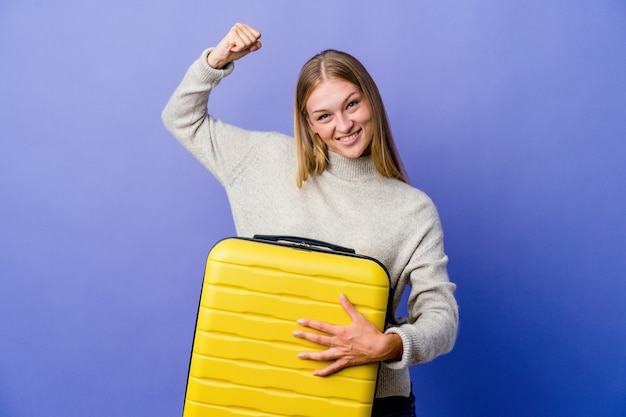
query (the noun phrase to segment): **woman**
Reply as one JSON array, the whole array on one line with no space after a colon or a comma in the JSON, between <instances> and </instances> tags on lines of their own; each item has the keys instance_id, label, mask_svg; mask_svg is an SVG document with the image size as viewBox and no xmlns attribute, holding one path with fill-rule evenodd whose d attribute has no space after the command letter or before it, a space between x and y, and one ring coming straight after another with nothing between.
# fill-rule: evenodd
<instances>
[{"instance_id":1,"label":"woman","mask_svg":"<svg viewBox=\"0 0 626 417\"><path fill-rule=\"evenodd\" d=\"M294 235L326 241L353 248L359 253L378 259L387 267L394 290L392 308L395 313L405 289L410 288L407 319L391 318L384 332L379 331L356 311L348 299L342 296L339 301L352 320L350 326L336 326L306 318L297 321L300 326L325 333L296 330L293 337L305 339L327 347L320 352L300 352L301 360L330 361L330 365L313 373L323 378L346 367L372 362L381 362L373 416L413 416L415 412L408 366L429 361L451 350L455 341L458 323L458 308L453 294L455 287L448 279L441 226L436 208L426 195L408 184L390 132L382 100L375 84L363 66L353 56L337 51L326 51L310 59L302 69L296 87L295 114L295 139L278 133L248 131L225 123L206 113L210 90L233 71L235 61L261 48L260 33L248 25L236 23L215 48L207 49L189 69L164 110L163 119L167 129L225 186L238 235L247 237L257 234Z\"/></svg>"}]
</instances>

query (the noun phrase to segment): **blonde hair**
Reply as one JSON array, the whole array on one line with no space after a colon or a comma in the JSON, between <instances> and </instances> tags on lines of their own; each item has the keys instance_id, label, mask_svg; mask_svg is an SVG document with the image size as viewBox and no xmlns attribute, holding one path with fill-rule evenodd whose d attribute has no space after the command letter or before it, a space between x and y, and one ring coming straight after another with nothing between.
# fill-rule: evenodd
<instances>
[{"instance_id":1,"label":"blonde hair","mask_svg":"<svg viewBox=\"0 0 626 417\"><path fill-rule=\"evenodd\" d=\"M327 148L322 139L311 130L307 121L308 115L306 108L307 101L313 91L322 80L333 78L349 82L357 87L361 91L370 107L374 121L375 129L371 147L371 154L374 165L378 172L385 177L396 178L408 183L408 179L394 143L385 109L378 88L370 75L362 64L354 57L346 53L334 50L327 50L312 57L303 67L298 78L295 93L294 118L294 134L296 142L297 159L298 163L297 182L298 187L302 187L303 183L311 176L320 174L326 169L328 162Z\"/></svg>"}]
</instances>

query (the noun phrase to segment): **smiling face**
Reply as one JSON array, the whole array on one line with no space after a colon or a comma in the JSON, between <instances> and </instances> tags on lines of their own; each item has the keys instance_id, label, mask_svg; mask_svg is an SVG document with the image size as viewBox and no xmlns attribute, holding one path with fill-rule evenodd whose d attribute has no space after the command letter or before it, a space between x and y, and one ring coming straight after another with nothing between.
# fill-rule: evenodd
<instances>
[{"instance_id":1,"label":"smiling face","mask_svg":"<svg viewBox=\"0 0 626 417\"><path fill-rule=\"evenodd\" d=\"M357 158L363 155L369 154L374 132L374 124L370 107L362 92L353 84L344 80L333 78L322 80L311 93L306 103L307 122L311 130L321 138L330 151L348 158Z\"/></svg>"}]
</instances>

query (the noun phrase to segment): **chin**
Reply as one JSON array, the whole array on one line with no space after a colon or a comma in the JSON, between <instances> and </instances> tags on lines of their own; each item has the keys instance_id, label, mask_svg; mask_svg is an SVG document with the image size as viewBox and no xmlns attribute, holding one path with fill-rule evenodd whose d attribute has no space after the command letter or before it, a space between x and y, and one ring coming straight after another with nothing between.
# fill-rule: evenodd
<instances>
[{"instance_id":1,"label":"chin","mask_svg":"<svg viewBox=\"0 0 626 417\"><path fill-rule=\"evenodd\" d=\"M339 153L346 158L355 159L359 158L368 154L368 152L362 151L351 151L349 152L345 152Z\"/></svg>"}]
</instances>

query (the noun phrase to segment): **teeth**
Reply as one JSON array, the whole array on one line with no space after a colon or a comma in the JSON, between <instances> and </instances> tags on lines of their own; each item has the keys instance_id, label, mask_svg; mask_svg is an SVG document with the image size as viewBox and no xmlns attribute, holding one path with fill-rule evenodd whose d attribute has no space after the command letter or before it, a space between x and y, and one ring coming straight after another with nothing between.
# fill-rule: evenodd
<instances>
[{"instance_id":1,"label":"teeth","mask_svg":"<svg viewBox=\"0 0 626 417\"><path fill-rule=\"evenodd\" d=\"M344 142L348 142L352 140L357 137L358 132L346 137L343 137L339 138L339 141Z\"/></svg>"}]
</instances>

